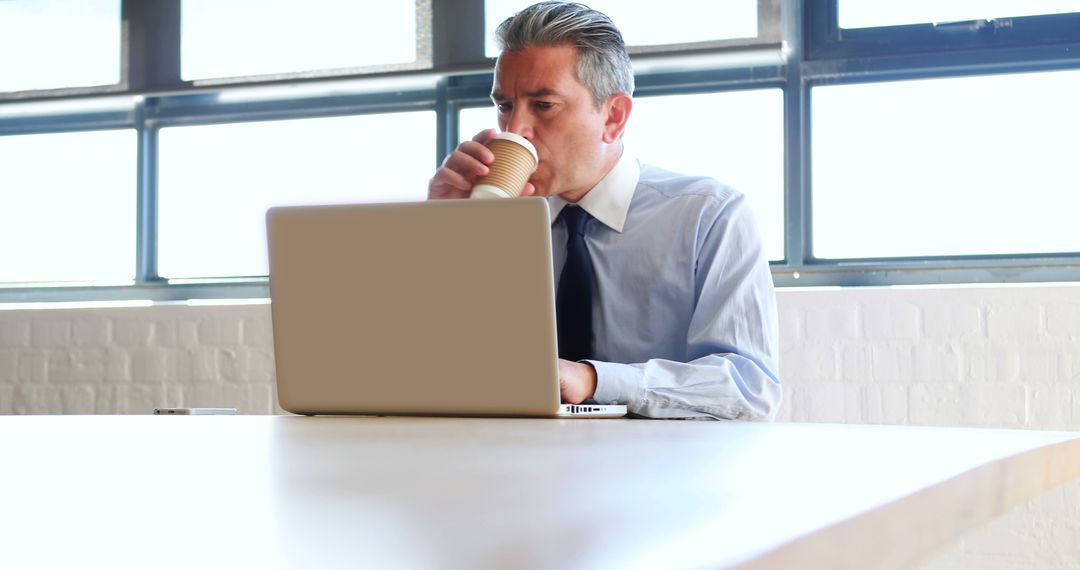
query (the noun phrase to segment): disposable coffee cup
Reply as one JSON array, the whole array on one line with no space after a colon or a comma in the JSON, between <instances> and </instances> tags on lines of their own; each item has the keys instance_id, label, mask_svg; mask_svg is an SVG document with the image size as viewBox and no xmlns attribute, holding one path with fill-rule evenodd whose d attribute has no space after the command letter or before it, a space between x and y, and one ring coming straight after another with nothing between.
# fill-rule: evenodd
<instances>
[{"instance_id":1,"label":"disposable coffee cup","mask_svg":"<svg viewBox=\"0 0 1080 570\"><path fill-rule=\"evenodd\" d=\"M529 178L538 166L538 155L534 146L525 138L514 133L504 132L496 135L485 144L494 153L494 161L489 166L489 174L478 179L472 190L471 198L511 198L520 196Z\"/></svg>"}]
</instances>

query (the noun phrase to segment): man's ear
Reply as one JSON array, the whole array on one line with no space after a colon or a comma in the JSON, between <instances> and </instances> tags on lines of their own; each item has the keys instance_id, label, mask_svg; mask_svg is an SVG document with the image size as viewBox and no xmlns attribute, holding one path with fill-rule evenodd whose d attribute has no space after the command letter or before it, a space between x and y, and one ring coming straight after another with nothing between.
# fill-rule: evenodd
<instances>
[{"instance_id":1,"label":"man's ear","mask_svg":"<svg viewBox=\"0 0 1080 570\"><path fill-rule=\"evenodd\" d=\"M630 95L626 93L619 93L611 95L605 103L603 108L606 115L605 120L603 136L603 141L608 144L612 144L619 139L625 128L633 106L632 99Z\"/></svg>"}]
</instances>

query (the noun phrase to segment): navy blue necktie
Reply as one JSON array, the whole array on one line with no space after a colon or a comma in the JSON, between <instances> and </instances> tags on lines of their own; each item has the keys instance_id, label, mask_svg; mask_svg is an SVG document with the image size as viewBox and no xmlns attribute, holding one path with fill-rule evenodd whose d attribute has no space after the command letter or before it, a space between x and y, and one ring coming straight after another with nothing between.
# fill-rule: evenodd
<instances>
[{"instance_id":1,"label":"navy blue necktie","mask_svg":"<svg viewBox=\"0 0 1080 570\"><path fill-rule=\"evenodd\" d=\"M566 260L560 278L556 301L559 357L564 359L578 361L591 358L592 346L592 300L594 284L594 275L593 266L584 238L585 225L591 217L585 210L576 206L565 206L560 214L566 225L568 234L566 252Z\"/></svg>"}]
</instances>

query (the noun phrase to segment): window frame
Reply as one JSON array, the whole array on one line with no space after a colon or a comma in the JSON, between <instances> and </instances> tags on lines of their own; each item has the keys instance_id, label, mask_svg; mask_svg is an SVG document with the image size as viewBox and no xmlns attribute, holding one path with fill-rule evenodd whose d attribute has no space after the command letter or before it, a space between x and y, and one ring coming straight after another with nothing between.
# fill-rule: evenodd
<instances>
[{"instance_id":1,"label":"window frame","mask_svg":"<svg viewBox=\"0 0 1080 570\"><path fill-rule=\"evenodd\" d=\"M807 60L918 53L956 53L965 51L1027 46L1071 44L1080 43L1080 13L1071 13L1014 17L989 20L970 20L953 22L912 24L866 28L843 29L839 25L839 0L808 0L806 18Z\"/></svg>"},{"instance_id":2,"label":"window frame","mask_svg":"<svg viewBox=\"0 0 1080 570\"><path fill-rule=\"evenodd\" d=\"M436 111L436 167L457 144L459 109L488 105L493 61L484 57L483 0L431 1L432 67L424 70L380 71L314 77L304 74L202 85L179 81L179 0L149 3L123 0L123 80L120 86L0 94L0 135L134 127L138 132L137 278L132 285L27 287L0 285L0 302L162 301L267 298L267 277L164 280L157 275L157 149L159 128L173 126L423 110ZM811 121L812 90L815 86L908 79L1080 68L1080 38L1053 39L1054 43L1024 39L987 46L972 38L961 48L936 43L925 49L910 49L918 30L888 29L878 38L827 35L835 23L837 0L759 0L759 14L771 14L767 24L759 27L759 36L741 44L665 46L632 50L637 82L636 96L695 94L770 87L783 89L785 196L785 257L770 264L777 286L870 286L975 283L1080 281L1080 253L829 260L812 254ZM45 116L15 117L3 114L6 106L47 101L73 102L119 96L132 98L127 108L80 111L76 109ZM282 86L305 90L303 97L272 93ZM888 43L889 35L903 32L908 42Z\"/></svg>"},{"instance_id":3,"label":"window frame","mask_svg":"<svg viewBox=\"0 0 1080 570\"><path fill-rule=\"evenodd\" d=\"M918 25L838 31L838 0L809 0L802 11L803 47L807 54L792 71L799 76L788 84L799 86L799 128L788 131L789 136L799 136L802 143L792 150L800 155L797 165L800 189L787 188L789 200L794 194L802 202L793 214L802 219L788 225L800 234L787 240L796 250L784 267L772 267L777 286L873 286L1080 281L1080 252L1063 253L840 259L817 258L812 252L812 172L811 123L812 89L818 86L885 82L908 79L946 78L1039 71L1080 70L1080 21L1080 14L1034 16L998 20L1014 25L1010 33L987 37L981 26L938 27Z\"/></svg>"}]
</instances>

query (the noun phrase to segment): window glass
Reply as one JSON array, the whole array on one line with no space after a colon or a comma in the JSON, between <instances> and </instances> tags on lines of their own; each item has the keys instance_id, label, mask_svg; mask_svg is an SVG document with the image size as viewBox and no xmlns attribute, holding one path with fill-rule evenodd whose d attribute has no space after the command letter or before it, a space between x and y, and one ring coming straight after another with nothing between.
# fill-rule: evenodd
<instances>
[{"instance_id":1,"label":"window glass","mask_svg":"<svg viewBox=\"0 0 1080 570\"><path fill-rule=\"evenodd\" d=\"M726 0L722 2L711 0L667 0L660 10L654 2L617 0L597 0L586 4L609 16L620 29L628 46L648 46L691 43L740 38L753 38L758 35L757 0ZM534 4L534 0L485 0L486 55L496 57L499 51L494 40L495 30L500 23L522 9Z\"/></svg>"},{"instance_id":2,"label":"window glass","mask_svg":"<svg viewBox=\"0 0 1080 570\"><path fill-rule=\"evenodd\" d=\"M745 195L756 217L766 254L770 260L781 260L784 256L784 161L783 94L781 89L759 89L720 93L635 98L633 112L625 136L629 148L642 162L689 175L709 176L729 185Z\"/></svg>"},{"instance_id":3,"label":"window glass","mask_svg":"<svg viewBox=\"0 0 1080 570\"><path fill-rule=\"evenodd\" d=\"M0 0L0 92L110 85L119 83L121 76L121 25L120 0L85 0L77 2L66 0Z\"/></svg>"},{"instance_id":4,"label":"window glass","mask_svg":"<svg viewBox=\"0 0 1080 570\"><path fill-rule=\"evenodd\" d=\"M685 174L712 177L745 194L757 220L766 254L772 260L782 260L784 256L784 226L783 95L780 89L760 89L732 92L635 98L633 112L624 137L627 147L641 162ZM464 109L460 115L460 138L465 141L482 129L496 127L496 115L493 107Z\"/></svg>"},{"instance_id":5,"label":"window glass","mask_svg":"<svg viewBox=\"0 0 1080 570\"><path fill-rule=\"evenodd\" d=\"M164 128L160 131L159 204L159 274L167 278L217 277L267 275L264 212L273 205L425 200L428 180L435 170L435 113L418 112Z\"/></svg>"},{"instance_id":6,"label":"window glass","mask_svg":"<svg viewBox=\"0 0 1080 570\"><path fill-rule=\"evenodd\" d=\"M275 74L320 70L412 63L417 59L416 6L412 0L395 2L359 2L339 0L182 0L181 35L181 75L184 80Z\"/></svg>"},{"instance_id":7,"label":"window glass","mask_svg":"<svg viewBox=\"0 0 1080 570\"><path fill-rule=\"evenodd\" d=\"M813 244L815 257L846 258L1038 253L1080 251L1080 233L1076 229L1076 212L1080 210L1080 184L1076 169L1080 141L1074 134L1080 131L1080 72L1073 71L817 87L812 90L812 130Z\"/></svg>"},{"instance_id":8,"label":"window glass","mask_svg":"<svg viewBox=\"0 0 1080 570\"><path fill-rule=\"evenodd\" d=\"M0 255L0 282L11 283L43 282L130 281L135 277L136 227L136 135L133 129L52 134L0 136Z\"/></svg>"},{"instance_id":9,"label":"window glass","mask_svg":"<svg viewBox=\"0 0 1080 570\"><path fill-rule=\"evenodd\" d=\"M459 143L470 139L481 131L489 128L498 129L496 111L494 105L488 105L483 107L466 108L461 110L459 114Z\"/></svg>"},{"instance_id":10,"label":"window glass","mask_svg":"<svg viewBox=\"0 0 1080 570\"><path fill-rule=\"evenodd\" d=\"M1075 12L1080 11L1080 0L952 0L945 2L938 0L906 0L902 2L871 2L864 0L839 0L839 26L845 29L992 19Z\"/></svg>"}]
</instances>

